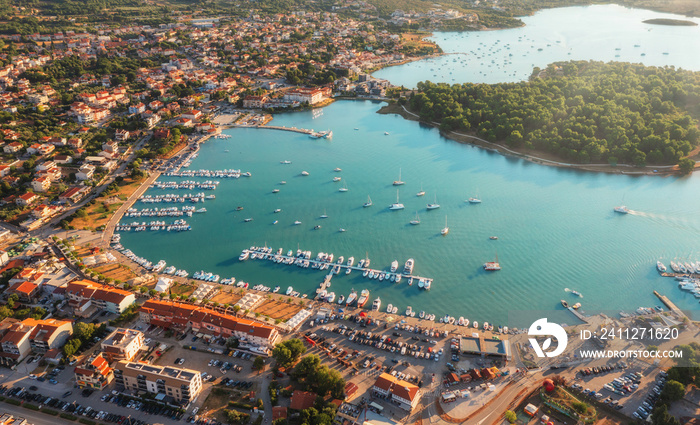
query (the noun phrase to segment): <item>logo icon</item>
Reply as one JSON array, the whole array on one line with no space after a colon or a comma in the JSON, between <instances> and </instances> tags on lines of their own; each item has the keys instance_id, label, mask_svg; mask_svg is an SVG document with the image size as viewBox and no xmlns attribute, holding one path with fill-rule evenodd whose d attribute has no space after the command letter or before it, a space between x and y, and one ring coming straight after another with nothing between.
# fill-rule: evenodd
<instances>
[{"instance_id":1,"label":"logo icon","mask_svg":"<svg viewBox=\"0 0 700 425\"><path fill-rule=\"evenodd\" d=\"M535 338L529 338L530 344L538 357L554 357L560 355L565 349L567 345L568 339L566 332L563 327L555 323L548 323L545 317L534 322L530 327L528 333L529 336L549 336L544 342L542 348L540 346ZM557 341L557 347L554 351L548 352L544 352L551 346L552 340L551 336L555 337Z\"/></svg>"}]
</instances>

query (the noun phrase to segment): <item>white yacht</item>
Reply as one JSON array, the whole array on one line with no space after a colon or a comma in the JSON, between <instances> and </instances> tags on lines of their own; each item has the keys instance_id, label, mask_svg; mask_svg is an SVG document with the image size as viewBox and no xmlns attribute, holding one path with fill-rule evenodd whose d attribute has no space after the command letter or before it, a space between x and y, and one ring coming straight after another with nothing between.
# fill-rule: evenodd
<instances>
[{"instance_id":1,"label":"white yacht","mask_svg":"<svg viewBox=\"0 0 700 425\"><path fill-rule=\"evenodd\" d=\"M345 296L343 295L342 294L339 298L337 303L340 305L342 305L345 301Z\"/></svg>"},{"instance_id":2,"label":"white yacht","mask_svg":"<svg viewBox=\"0 0 700 425\"><path fill-rule=\"evenodd\" d=\"M449 227L447 225L447 219L445 219L445 226L441 231L441 235L445 236L446 235L447 235L449 231Z\"/></svg>"},{"instance_id":3,"label":"white yacht","mask_svg":"<svg viewBox=\"0 0 700 425\"><path fill-rule=\"evenodd\" d=\"M392 304L388 304L387 309L387 313L391 313L393 309L393 305Z\"/></svg>"},{"instance_id":4,"label":"white yacht","mask_svg":"<svg viewBox=\"0 0 700 425\"><path fill-rule=\"evenodd\" d=\"M377 297L373 302L372 306L372 310L374 311L378 311L380 309L381 305L381 301L379 297Z\"/></svg>"},{"instance_id":5,"label":"white yacht","mask_svg":"<svg viewBox=\"0 0 700 425\"><path fill-rule=\"evenodd\" d=\"M243 251L239 257L239 261L244 261L248 259L250 254L251 253L247 250L243 250Z\"/></svg>"},{"instance_id":6,"label":"white yacht","mask_svg":"<svg viewBox=\"0 0 700 425\"><path fill-rule=\"evenodd\" d=\"M414 314L412 310L412 307L410 306L408 306L405 313L406 316L412 316L410 315Z\"/></svg>"},{"instance_id":7,"label":"white yacht","mask_svg":"<svg viewBox=\"0 0 700 425\"><path fill-rule=\"evenodd\" d=\"M479 198L473 197L471 197L466 201L472 204L477 204L482 202Z\"/></svg>"},{"instance_id":8,"label":"white yacht","mask_svg":"<svg viewBox=\"0 0 700 425\"><path fill-rule=\"evenodd\" d=\"M416 215L414 219L410 221L411 226L412 225L416 225L420 224L420 221L417 210L416 213Z\"/></svg>"},{"instance_id":9,"label":"white yacht","mask_svg":"<svg viewBox=\"0 0 700 425\"><path fill-rule=\"evenodd\" d=\"M324 208L324 213L320 216L318 217L324 219L328 218L328 216L325 209Z\"/></svg>"},{"instance_id":10,"label":"white yacht","mask_svg":"<svg viewBox=\"0 0 700 425\"><path fill-rule=\"evenodd\" d=\"M391 204L389 207L390 210L401 210L405 208L403 204L399 202L399 192L397 189L397 198L396 203Z\"/></svg>"},{"instance_id":11,"label":"white yacht","mask_svg":"<svg viewBox=\"0 0 700 425\"><path fill-rule=\"evenodd\" d=\"M340 192L346 192L350 189L347 188L347 183L346 185L345 181L343 187L342 187L337 190Z\"/></svg>"},{"instance_id":12,"label":"white yacht","mask_svg":"<svg viewBox=\"0 0 700 425\"><path fill-rule=\"evenodd\" d=\"M272 212L277 213L278 213L282 211L282 210L278 208L279 209L276 209Z\"/></svg>"},{"instance_id":13,"label":"white yacht","mask_svg":"<svg viewBox=\"0 0 700 425\"><path fill-rule=\"evenodd\" d=\"M302 224L302 222L297 220L297 221L294 222L294 225L298 225Z\"/></svg>"},{"instance_id":14,"label":"white yacht","mask_svg":"<svg viewBox=\"0 0 700 425\"><path fill-rule=\"evenodd\" d=\"M331 292L331 293L327 295L326 300L329 303L333 303L335 301L336 295L334 292Z\"/></svg>"},{"instance_id":15,"label":"white yacht","mask_svg":"<svg viewBox=\"0 0 700 425\"><path fill-rule=\"evenodd\" d=\"M341 181L341 177L336 176L336 177L333 178L333 181L336 182Z\"/></svg>"},{"instance_id":16,"label":"white yacht","mask_svg":"<svg viewBox=\"0 0 700 425\"><path fill-rule=\"evenodd\" d=\"M392 273L396 272L396 271L398 267L398 262L399 261L395 260L391 263L391 267L390 270Z\"/></svg>"},{"instance_id":17,"label":"white yacht","mask_svg":"<svg viewBox=\"0 0 700 425\"><path fill-rule=\"evenodd\" d=\"M436 194L435 197L434 203L428 203L426 207L427 210L431 210L435 209L440 208L440 206L437 202L436 199Z\"/></svg>"},{"instance_id":18,"label":"white yacht","mask_svg":"<svg viewBox=\"0 0 700 425\"><path fill-rule=\"evenodd\" d=\"M614 208L614 212L620 213L623 214L627 214L629 213L629 209L625 206L617 206L615 207Z\"/></svg>"},{"instance_id":19,"label":"white yacht","mask_svg":"<svg viewBox=\"0 0 700 425\"><path fill-rule=\"evenodd\" d=\"M279 162L282 164L291 164L292 162L288 160L284 160Z\"/></svg>"},{"instance_id":20,"label":"white yacht","mask_svg":"<svg viewBox=\"0 0 700 425\"><path fill-rule=\"evenodd\" d=\"M301 174L303 176L309 176L309 173L306 171L302 171Z\"/></svg>"},{"instance_id":21,"label":"white yacht","mask_svg":"<svg viewBox=\"0 0 700 425\"><path fill-rule=\"evenodd\" d=\"M343 170L342 169L338 167L337 166L334 170L335 172L339 172Z\"/></svg>"},{"instance_id":22,"label":"white yacht","mask_svg":"<svg viewBox=\"0 0 700 425\"><path fill-rule=\"evenodd\" d=\"M401 169L400 167L399 176L398 180L394 181L393 184L395 186L403 185L406 183L401 180Z\"/></svg>"},{"instance_id":23,"label":"white yacht","mask_svg":"<svg viewBox=\"0 0 700 425\"><path fill-rule=\"evenodd\" d=\"M421 189L416 195L417 197L421 197L425 195L425 192L422 187L422 183L421 185Z\"/></svg>"},{"instance_id":24,"label":"white yacht","mask_svg":"<svg viewBox=\"0 0 700 425\"><path fill-rule=\"evenodd\" d=\"M293 291L294 291L292 286L289 286L286 291L286 295L291 295Z\"/></svg>"},{"instance_id":25,"label":"white yacht","mask_svg":"<svg viewBox=\"0 0 700 425\"><path fill-rule=\"evenodd\" d=\"M373 204L369 195L368 196L368 200L363 205L364 208L372 206Z\"/></svg>"},{"instance_id":26,"label":"white yacht","mask_svg":"<svg viewBox=\"0 0 700 425\"><path fill-rule=\"evenodd\" d=\"M403 274L406 275L410 275L412 274L415 262L416 261L412 258L409 258L406 262L404 268Z\"/></svg>"}]
</instances>

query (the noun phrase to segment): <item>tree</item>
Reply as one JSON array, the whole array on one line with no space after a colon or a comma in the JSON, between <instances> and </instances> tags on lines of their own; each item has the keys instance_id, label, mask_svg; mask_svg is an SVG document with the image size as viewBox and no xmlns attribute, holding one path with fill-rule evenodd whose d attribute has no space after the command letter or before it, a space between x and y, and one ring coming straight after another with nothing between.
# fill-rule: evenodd
<instances>
[{"instance_id":1,"label":"tree","mask_svg":"<svg viewBox=\"0 0 700 425\"><path fill-rule=\"evenodd\" d=\"M273 350L272 354L279 366L284 367L289 367L297 361L302 354L306 352L306 348L300 339L294 338L278 344Z\"/></svg>"},{"instance_id":2,"label":"tree","mask_svg":"<svg viewBox=\"0 0 700 425\"><path fill-rule=\"evenodd\" d=\"M227 349L228 348L236 348L239 346L239 342L238 338L234 337L229 337L226 342Z\"/></svg>"},{"instance_id":3,"label":"tree","mask_svg":"<svg viewBox=\"0 0 700 425\"><path fill-rule=\"evenodd\" d=\"M678 162L678 166L681 173L684 175L690 174L694 170L695 166L695 161L689 158L683 158Z\"/></svg>"},{"instance_id":4,"label":"tree","mask_svg":"<svg viewBox=\"0 0 700 425\"><path fill-rule=\"evenodd\" d=\"M509 410L505 412L505 418L508 422L512 424L516 422L517 418L517 417L516 413L510 410Z\"/></svg>"},{"instance_id":5,"label":"tree","mask_svg":"<svg viewBox=\"0 0 700 425\"><path fill-rule=\"evenodd\" d=\"M686 390L685 385L677 381L673 380L668 380L662 391L660 396L663 400L670 401L676 401L680 400L684 397Z\"/></svg>"},{"instance_id":6,"label":"tree","mask_svg":"<svg viewBox=\"0 0 700 425\"><path fill-rule=\"evenodd\" d=\"M257 356L254 361L252 366L254 370L256 370L260 373L264 368L265 367L265 363L263 357L259 356Z\"/></svg>"}]
</instances>

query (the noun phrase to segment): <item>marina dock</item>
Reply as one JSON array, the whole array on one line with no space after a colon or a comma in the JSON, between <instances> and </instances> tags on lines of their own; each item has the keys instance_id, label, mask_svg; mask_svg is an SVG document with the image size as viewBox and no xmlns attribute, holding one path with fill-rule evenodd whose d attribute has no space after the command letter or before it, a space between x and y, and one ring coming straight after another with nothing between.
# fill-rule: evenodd
<instances>
[{"instance_id":1,"label":"marina dock","mask_svg":"<svg viewBox=\"0 0 700 425\"><path fill-rule=\"evenodd\" d=\"M589 317L585 316L581 313L572 307L568 307L567 309L578 318L578 319L587 324L589 323L588 318Z\"/></svg>"},{"instance_id":2,"label":"marina dock","mask_svg":"<svg viewBox=\"0 0 700 425\"><path fill-rule=\"evenodd\" d=\"M405 274L399 271L393 272L352 265L345 263L330 262L307 258L303 254L288 256L281 253L272 252L270 248L245 249L243 253L249 253L251 259L262 259L288 265L295 265L306 268L309 267L320 270L325 270L330 269L324 281L326 285L335 274L340 275L343 270L345 275L348 270L362 273L366 272L385 273L387 278L381 280L390 283L396 283L390 280L390 275L401 276L400 284L405 278L409 284L415 283L418 288L425 289L430 289L433 279L410 274ZM425 288L421 285L417 285L422 281L425 285ZM369 276L365 276L367 279L372 280Z\"/></svg>"},{"instance_id":3,"label":"marina dock","mask_svg":"<svg viewBox=\"0 0 700 425\"><path fill-rule=\"evenodd\" d=\"M310 134L314 133L314 130L293 127L277 126L265 125L260 125L255 127L266 129L271 129L301 133L310 135ZM242 126L245 127L247 126Z\"/></svg>"},{"instance_id":4,"label":"marina dock","mask_svg":"<svg viewBox=\"0 0 700 425\"><path fill-rule=\"evenodd\" d=\"M664 295L661 294L656 291L653 291L654 295L658 297L665 306L671 311L677 315L681 318L687 318L687 317L684 312L675 305L669 298Z\"/></svg>"}]
</instances>

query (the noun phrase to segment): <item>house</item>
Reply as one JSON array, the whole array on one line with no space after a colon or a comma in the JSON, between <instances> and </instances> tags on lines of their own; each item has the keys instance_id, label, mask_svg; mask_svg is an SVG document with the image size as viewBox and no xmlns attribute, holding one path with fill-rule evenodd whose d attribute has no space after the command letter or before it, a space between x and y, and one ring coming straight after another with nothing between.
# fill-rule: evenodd
<instances>
[{"instance_id":1,"label":"house","mask_svg":"<svg viewBox=\"0 0 700 425\"><path fill-rule=\"evenodd\" d=\"M158 140L162 140L167 139L169 138L171 133L169 128L159 128L154 131L154 138Z\"/></svg>"},{"instance_id":2,"label":"house","mask_svg":"<svg viewBox=\"0 0 700 425\"><path fill-rule=\"evenodd\" d=\"M420 392L418 386L399 379L387 373L381 373L371 390L383 397L389 398L401 408L410 412L417 404L420 398Z\"/></svg>"},{"instance_id":3,"label":"house","mask_svg":"<svg viewBox=\"0 0 700 425\"><path fill-rule=\"evenodd\" d=\"M108 361L103 356L101 352L90 356L74 369L75 381L79 388L90 388L98 390L102 390L111 383L114 378L113 370L109 365Z\"/></svg>"},{"instance_id":4,"label":"house","mask_svg":"<svg viewBox=\"0 0 700 425\"><path fill-rule=\"evenodd\" d=\"M192 111L182 113L182 117L185 118L192 120L192 121L201 119L202 117L202 112L198 110L190 110Z\"/></svg>"},{"instance_id":5,"label":"house","mask_svg":"<svg viewBox=\"0 0 700 425\"><path fill-rule=\"evenodd\" d=\"M11 170L11 166L7 165L0 165L0 177L4 177L8 176Z\"/></svg>"},{"instance_id":6,"label":"house","mask_svg":"<svg viewBox=\"0 0 700 425\"><path fill-rule=\"evenodd\" d=\"M83 143L81 138L72 138L68 139L68 146L75 149L80 148L81 148Z\"/></svg>"},{"instance_id":7,"label":"house","mask_svg":"<svg viewBox=\"0 0 700 425\"><path fill-rule=\"evenodd\" d=\"M257 96L249 95L244 98L243 103L243 108L255 109L259 109L264 108L266 104L269 100L268 96Z\"/></svg>"},{"instance_id":8,"label":"house","mask_svg":"<svg viewBox=\"0 0 700 425\"><path fill-rule=\"evenodd\" d=\"M201 373L197 370L183 369L171 366L159 366L133 362L119 361L115 367L115 379L118 385L122 386L128 391L143 391L160 396L169 396L186 406L198 396L202 389Z\"/></svg>"},{"instance_id":9,"label":"house","mask_svg":"<svg viewBox=\"0 0 700 425\"><path fill-rule=\"evenodd\" d=\"M43 359L44 360L50 364L54 365L58 365L61 361L63 357L61 350L57 348L53 348L49 350L44 354Z\"/></svg>"},{"instance_id":10,"label":"house","mask_svg":"<svg viewBox=\"0 0 700 425\"><path fill-rule=\"evenodd\" d=\"M130 136L130 132L127 130L121 129L117 129L115 132L115 137L116 141L122 142L128 140Z\"/></svg>"},{"instance_id":11,"label":"house","mask_svg":"<svg viewBox=\"0 0 700 425\"><path fill-rule=\"evenodd\" d=\"M74 204L81 200L88 190L88 188L84 186L75 186L68 189L63 193L59 197L59 201L70 204Z\"/></svg>"},{"instance_id":12,"label":"house","mask_svg":"<svg viewBox=\"0 0 700 425\"><path fill-rule=\"evenodd\" d=\"M242 343L262 347L259 354L268 354L267 350L272 348L280 338L278 330L272 326L255 321L241 318L204 307L167 301L155 300L151 299L145 302L138 311L143 322L181 331L191 330L198 333L202 333L227 338L233 336L239 339Z\"/></svg>"},{"instance_id":13,"label":"house","mask_svg":"<svg viewBox=\"0 0 700 425\"><path fill-rule=\"evenodd\" d=\"M139 114L145 112L146 108L145 104L142 103L142 102L138 103L139 104L129 106L128 111L131 114Z\"/></svg>"},{"instance_id":14,"label":"house","mask_svg":"<svg viewBox=\"0 0 700 425\"><path fill-rule=\"evenodd\" d=\"M14 284L7 289L7 294L17 294L21 302L25 302L30 303L35 301L39 295L41 291L41 287L35 283L26 281L22 281Z\"/></svg>"},{"instance_id":15,"label":"house","mask_svg":"<svg viewBox=\"0 0 700 425\"><path fill-rule=\"evenodd\" d=\"M33 155L38 154L41 147L42 146L38 143L34 143L27 148L27 153Z\"/></svg>"},{"instance_id":16,"label":"house","mask_svg":"<svg viewBox=\"0 0 700 425\"><path fill-rule=\"evenodd\" d=\"M19 142L12 142L8 144L7 144L3 147L3 151L6 153L10 154L15 153L22 149L23 145Z\"/></svg>"},{"instance_id":17,"label":"house","mask_svg":"<svg viewBox=\"0 0 700 425\"><path fill-rule=\"evenodd\" d=\"M314 406L316 398L319 396L312 392L303 391L299 390L295 390L291 398L290 403L290 408L296 410L301 411Z\"/></svg>"},{"instance_id":18,"label":"house","mask_svg":"<svg viewBox=\"0 0 700 425\"><path fill-rule=\"evenodd\" d=\"M299 88L288 91L284 94L283 99L286 101L291 102L308 103L309 105L313 105L320 102L324 99L322 90L315 88Z\"/></svg>"},{"instance_id":19,"label":"house","mask_svg":"<svg viewBox=\"0 0 700 425\"><path fill-rule=\"evenodd\" d=\"M61 320L52 318L48 319L36 319L28 318L20 322L16 322L10 325L7 331L0 341L0 356L11 363L18 363L27 356L30 352L41 353L46 353L52 349L62 347L72 334L73 330L72 321Z\"/></svg>"},{"instance_id":20,"label":"house","mask_svg":"<svg viewBox=\"0 0 700 425\"><path fill-rule=\"evenodd\" d=\"M112 157L118 154L119 150L118 142L116 141L109 141L101 145L103 151L109 152L112 156Z\"/></svg>"},{"instance_id":21,"label":"house","mask_svg":"<svg viewBox=\"0 0 700 425\"><path fill-rule=\"evenodd\" d=\"M48 155L54 151L55 150L55 146L51 144L43 144L39 147L38 152L39 154L44 156Z\"/></svg>"},{"instance_id":22,"label":"house","mask_svg":"<svg viewBox=\"0 0 700 425\"><path fill-rule=\"evenodd\" d=\"M135 302L135 297L133 293L126 291L99 284L95 282L84 280L69 282L66 288L66 297L69 301L69 305L83 313L88 309L93 306L103 311L107 311L111 313L120 314L124 312L126 308Z\"/></svg>"},{"instance_id":23,"label":"house","mask_svg":"<svg viewBox=\"0 0 700 425\"><path fill-rule=\"evenodd\" d=\"M37 201L38 201L39 197L35 194L30 192L28 192L24 194L19 196L15 199L15 203L20 206L25 207Z\"/></svg>"},{"instance_id":24,"label":"house","mask_svg":"<svg viewBox=\"0 0 700 425\"><path fill-rule=\"evenodd\" d=\"M57 167L55 161L49 160L47 160L36 166L36 170L38 170L42 171L51 169Z\"/></svg>"},{"instance_id":25,"label":"house","mask_svg":"<svg viewBox=\"0 0 700 425\"><path fill-rule=\"evenodd\" d=\"M76 173L76 178L81 181L87 180L91 179L94 173L96 168L94 165L90 164L83 164L79 169L79 173Z\"/></svg>"},{"instance_id":26,"label":"house","mask_svg":"<svg viewBox=\"0 0 700 425\"><path fill-rule=\"evenodd\" d=\"M58 155L53 158L53 159L56 164L67 164L72 163L73 159L71 156L67 155Z\"/></svg>"},{"instance_id":27,"label":"house","mask_svg":"<svg viewBox=\"0 0 700 425\"><path fill-rule=\"evenodd\" d=\"M138 330L122 328L117 328L101 342L101 347L105 355L110 362L117 360L131 361L135 359L139 351L144 345L144 334Z\"/></svg>"},{"instance_id":28,"label":"house","mask_svg":"<svg viewBox=\"0 0 700 425\"><path fill-rule=\"evenodd\" d=\"M193 126L193 123L191 119L187 118L180 118L175 121L175 123L178 125L189 128Z\"/></svg>"},{"instance_id":29,"label":"house","mask_svg":"<svg viewBox=\"0 0 700 425\"><path fill-rule=\"evenodd\" d=\"M45 177L39 177L33 180L32 179L31 185L32 189L36 192L47 192L51 185L51 181L49 178Z\"/></svg>"}]
</instances>

